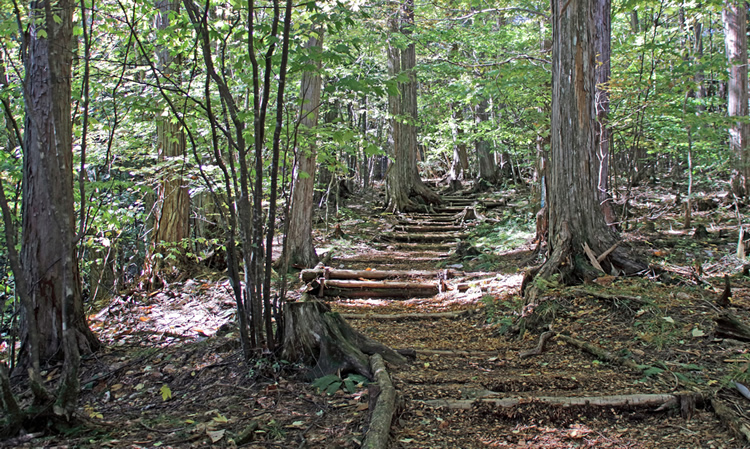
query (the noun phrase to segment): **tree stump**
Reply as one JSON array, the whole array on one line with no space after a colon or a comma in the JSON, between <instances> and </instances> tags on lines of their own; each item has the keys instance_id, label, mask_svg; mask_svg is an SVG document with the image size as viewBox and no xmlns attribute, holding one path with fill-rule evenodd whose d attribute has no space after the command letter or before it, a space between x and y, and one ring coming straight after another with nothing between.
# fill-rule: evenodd
<instances>
[{"instance_id":1,"label":"tree stump","mask_svg":"<svg viewBox=\"0 0 750 449\"><path fill-rule=\"evenodd\" d=\"M353 329L338 313L332 312L329 306L317 300L287 303L285 307L285 324L283 356L286 360L303 363L311 367L308 377L313 379L331 374L353 372L360 374L372 380L373 378L369 365L368 355L379 354L390 363L399 365L406 363L406 359L391 349L369 338Z\"/></svg>"}]
</instances>

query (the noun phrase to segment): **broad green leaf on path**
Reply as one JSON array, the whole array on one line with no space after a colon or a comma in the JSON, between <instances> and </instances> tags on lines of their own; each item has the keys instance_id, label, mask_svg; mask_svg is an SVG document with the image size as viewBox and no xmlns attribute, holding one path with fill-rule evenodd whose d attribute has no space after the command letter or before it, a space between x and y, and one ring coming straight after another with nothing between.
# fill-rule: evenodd
<instances>
[{"instance_id":1,"label":"broad green leaf on path","mask_svg":"<svg viewBox=\"0 0 750 449\"><path fill-rule=\"evenodd\" d=\"M673 323L675 322L673 318L669 316L664 317L662 318L667 322L671 324L675 324Z\"/></svg>"},{"instance_id":2,"label":"broad green leaf on path","mask_svg":"<svg viewBox=\"0 0 750 449\"><path fill-rule=\"evenodd\" d=\"M162 396L164 402L172 398L172 392L168 385L165 384L161 387L160 392Z\"/></svg>"},{"instance_id":3,"label":"broad green leaf on path","mask_svg":"<svg viewBox=\"0 0 750 449\"><path fill-rule=\"evenodd\" d=\"M691 333L693 337L700 337L705 336L705 332L698 328L694 328Z\"/></svg>"}]
</instances>

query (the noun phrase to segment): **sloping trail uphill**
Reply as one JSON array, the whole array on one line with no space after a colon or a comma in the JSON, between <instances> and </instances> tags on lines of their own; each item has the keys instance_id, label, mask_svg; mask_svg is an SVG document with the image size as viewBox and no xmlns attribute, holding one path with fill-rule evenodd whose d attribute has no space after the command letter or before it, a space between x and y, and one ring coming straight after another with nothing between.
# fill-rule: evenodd
<instances>
[{"instance_id":1,"label":"sloping trail uphill","mask_svg":"<svg viewBox=\"0 0 750 449\"><path fill-rule=\"evenodd\" d=\"M558 298L546 312L557 331L577 338L561 336L537 343L537 335L528 332L526 338L501 335L502 327L486 325L488 314L508 325L521 308L517 295L521 280L510 254L510 273L465 272L460 264L446 263L449 252L465 239L475 216L473 205L496 207L503 203L447 197L447 205L430 214L400 215L387 220L367 253L333 257L327 267L303 272L304 281L311 281L311 293L319 295L363 333L411 357L408 366L388 368L401 401L392 429L391 448L478 448L482 447L535 448L611 447L620 448L735 448L743 445L727 433L701 397L675 390L676 384L647 372L649 356L640 351L644 366L613 356L610 364L586 350L600 345L626 352L634 343L625 331L633 315L636 298L588 295L583 289L571 298ZM685 366L689 365L691 348L684 351Z\"/></svg>"}]
</instances>

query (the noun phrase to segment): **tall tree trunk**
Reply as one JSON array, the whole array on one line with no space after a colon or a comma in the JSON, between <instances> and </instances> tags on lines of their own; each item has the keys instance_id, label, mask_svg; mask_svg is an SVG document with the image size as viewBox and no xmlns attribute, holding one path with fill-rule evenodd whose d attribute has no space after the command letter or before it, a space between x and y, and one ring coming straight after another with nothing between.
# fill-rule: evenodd
<instances>
[{"instance_id":1,"label":"tall tree trunk","mask_svg":"<svg viewBox=\"0 0 750 449\"><path fill-rule=\"evenodd\" d=\"M596 111L597 115L596 126L596 147L598 151L599 166L597 187L602 210L606 221L608 225L613 225L616 221L608 186L610 153L610 135L606 120L610 110L609 99L609 84L611 73L610 57L611 53L611 5L610 0L600 0L595 3L595 22L596 26L595 43L597 58L597 63L595 71L596 81Z\"/></svg>"},{"instance_id":2,"label":"tall tree trunk","mask_svg":"<svg viewBox=\"0 0 750 449\"><path fill-rule=\"evenodd\" d=\"M478 176L476 181L480 184L494 185L497 181L497 168L494 155L491 150L491 143L482 134L482 137L477 138L474 143L477 156ZM487 99L482 99L475 109L475 122L480 131L483 124L489 121L489 114L488 109L489 103Z\"/></svg>"},{"instance_id":3,"label":"tall tree trunk","mask_svg":"<svg viewBox=\"0 0 750 449\"><path fill-rule=\"evenodd\" d=\"M317 127L321 93L321 77L319 72L305 71L302 76L301 87L302 104L300 110L300 132L308 138L303 139L304 147L297 147L296 162L293 175L295 181L292 193L292 201L289 219L289 225L284 252L285 269L291 266L312 267L319 261L313 244L312 231L312 226L316 162L315 128ZM323 42L323 28L317 28L310 37L305 47L314 51L322 52ZM317 70L321 68L321 59L315 58Z\"/></svg>"},{"instance_id":4,"label":"tall tree trunk","mask_svg":"<svg viewBox=\"0 0 750 449\"><path fill-rule=\"evenodd\" d=\"M466 145L463 139L464 132L462 127L463 115L462 106L459 104L453 104L453 117L456 121L455 126L452 130L452 134L454 145L453 159L449 176L452 190L459 190L461 186L461 180L468 177L469 162Z\"/></svg>"},{"instance_id":5,"label":"tall tree trunk","mask_svg":"<svg viewBox=\"0 0 750 449\"><path fill-rule=\"evenodd\" d=\"M165 257L170 245L178 243L189 236L189 215L190 201L188 188L183 177L186 142L185 135L180 123L172 118L171 114L158 116L156 125L158 162L167 164L161 172L161 179L157 188L154 219L151 242L146 259L144 268L145 288L153 288L161 283L160 278L177 265ZM181 0L156 0L156 7L159 11L156 20L157 29L163 32L170 27L170 13L178 13ZM175 63L180 65L180 57L174 58L165 47L157 52L159 70L174 82L181 77L171 66Z\"/></svg>"},{"instance_id":6,"label":"tall tree trunk","mask_svg":"<svg viewBox=\"0 0 750 449\"><path fill-rule=\"evenodd\" d=\"M595 81L596 55L595 20L596 2L553 0L553 59L551 141L548 192L549 208L550 256L537 275L548 278L557 273L562 275L561 282L573 283L597 274L596 268L589 264L584 245L588 246L595 255L600 255L612 247L616 241L614 233L608 229L599 204L597 171L600 163L597 159ZM632 273L645 268L642 263L630 261L622 249L618 248L600 263L605 270ZM529 296L533 302L540 292L533 286Z\"/></svg>"},{"instance_id":7,"label":"tall tree trunk","mask_svg":"<svg viewBox=\"0 0 750 449\"><path fill-rule=\"evenodd\" d=\"M26 108L24 139L23 196L21 261L32 304L22 307L20 335L21 343L19 367L25 368L29 366L30 323L36 323L39 337L38 356L43 363L65 359L64 370L66 377L74 376L77 370L79 352L89 353L99 347L99 342L87 326L83 308L78 267L75 258L75 225L73 191L71 98L72 28L72 13L75 5L69 0L60 0L53 4L50 0L31 1L29 16L28 52L25 56L25 71L24 92ZM74 378L67 392L61 392L68 404L64 404L65 412L77 396Z\"/></svg>"},{"instance_id":8,"label":"tall tree trunk","mask_svg":"<svg viewBox=\"0 0 750 449\"><path fill-rule=\"evenodd\" d=\"M726 52L729 64L728 99L728 116L733 117L746 117L748 113L748 82L746 25L747 19L747 9L744 1L732 1L726 3L722 15L724 26ZM737 196L744 196L748 194L748 178L750 178L750 154L747 148L747 142L750 131L750 124L738 121L729 131L730 137L730 144L738 169L733 175L732 189Z\"/></svg>"},{"instance_id":9,"label":"tall tree trunk","mask_svg":"<svg viewBox=\"0 0 750 449\"><path fill-rule=\"evenodd\" d=\"M388 49L388 68L390 77L395 77L400 74L406 74L408 81L398 82L398 95L389 94L388 100L391 117L393 157L394 161L387 176L387 210L393 212L415 210L421 207L411 199L419 196L423 202L430 204L438 204L440 200L439 196L428 188L421 180L417 166L417 81L415 69L416 63L416 45L411 41L403 50L394 42L390 42ZM398 12L392 15L389 21L392 35L391 39L395 39L398 32L408 38L414 23L414 9L413 0L403 0Z\"/></svg>"}]
</instances>

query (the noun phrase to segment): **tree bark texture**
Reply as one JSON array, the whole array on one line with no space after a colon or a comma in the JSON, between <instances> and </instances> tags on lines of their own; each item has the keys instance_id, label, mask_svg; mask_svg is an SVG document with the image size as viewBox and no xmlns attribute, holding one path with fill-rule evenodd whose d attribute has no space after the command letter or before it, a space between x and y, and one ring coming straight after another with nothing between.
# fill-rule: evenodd
<instances>
[{"instance_id":1,"label":"tree bark texture","mask_svg":"<svg viewBox=\"0 0 750 449\"><path fill-rule=\"evenodd\" d=\"M398 95L389 94L388 100L391 119L391 134L394 162L387 175L387 209L392 212L401 211L411 211L420 208L411 198L420 197L423 202L430 204L438 204L440 200L438 195L427 187L421 180L417 166L417 81L415 69L416 63L416 48L414 43L410 42L403 48L393 41L398 33L408 37L414 22L414 9L413 0L403 0L399 11L390 18L390 25L392 36L388 48L388 71L392 78L404 73L408 77L407 81L398 83Z\"/></svg>"},{"instance_id":2,"label":"tree bark texture","mask_svg":"<svg viewBox=\"0 0 750 449\"><path fill-rule=\"evenodd\" d=\"M156 130L156 143L159 162L165 165L160 174L161 179L157 189L151 246L147 255L144 274L149 280L149 285L153 285L165 267L165 258L154 257L158 254L166 255L164 244L176 244L189 236L189 222L190 204L189 191L184 179L186 138L181 123L173 121L170 114L157 117ZM155 2L159 12L156 19L156 27L162 31L167 30L170 25L169 13L179 11L180 0L159 0ZM172 67L172 63L180 64L180 58L173 57L168 49L161 48L157 53L158 64L162 73L174 82L180 78Z\"/></svg>"},{"instance_id":3,"label":"tree bark texture","mask_svg":"<svg viewBox=\"0 0 750 449\"><path fill-rule=\"evenodd\" d=\"M607 124L607 120L610 108L609 93L609 85L611 74L611 0L598 0L596 3L595 16L596 32L595 36L597 61L595 72L596 82L596 111L597 115L595 136L599 162L598 183L599 198L606 223L610 225L616 222L616 217L612 207L608 184L610 157L610 133Z\"/></svg>"},{"instance_id":4,"label":"tree bark texture","mask_svg":"<svg viewBox=\"0 0 750 449\"><path fill-rule=\"evenodd\" d=\"M587 265L582 245L587 244L597 256L615 244L615 236L607 227L599 203L598 178L599 162L597 155L595 81L596 55L595 2L553 0L553 80L551 132L551 148L548 185L550 248L550 256L538 274L544 278L559 272L563 275L562 282L569 283L578 281L594 268ZM629 260L619 247L602 266L609 268L613 265L627 273L637 272L646 266Z\"/></svg>"},{"instance_id":5,"label":"tree bark texture","mask_svg":"<svg viewBox=\"0 0 750 449\"><path fill-rule=\"evenodd\" d=\"M99 347L99 342L87 326L82 303L80 280L75 255L75 227L73 187L71 99L72 29L72 13L75 5L69 0L40 0L31 2L29 12L28 52L25 56L25 74L24 89L26 112L24 138L23 197L21 261L32 305L22 308L20 332L21 346L19 368L29 367L28 355L31 332L38 332L39 342L38 354L42 363L63 359L66 351L73 351L73 344L80 352L89 353ZM64 348L65 333L64 320L68 331L68 347ZM35 322L37 329L31 329L29 323Z\"/></svg>"},{"instance_id":6,"label":"tree bark texture","mask_svg":"<svg viewBox=\"0 0 750 449\"><path fill-rule=\"evenodd\" d=\"M286 254L287 266L314 267L319 260L313 244L312 230L316 160L316 146L313 133L318 123L321 92L321 77L319 72L306 71L302 74L301 89L302 104L300 110L301 117L300 124L300 133L304 136L305 148L297 147L296 160L293 176L295 181L292 193L292 201L289 219L289 226L286 238ZM323 43L323 28L317 28L309 38L306 47L318 51L322 51ZM321 66L321 62L318 58L315 63L318 70Z\"/></svg>"},{"instance_id":7,"label":"tree bark texture","mask_svg":"<svg viewBox=\"0 0 750 449\"><path fill-rule=\"evenodd\" d=\"M724 26L726 52L729 65L728 98L728 116L733 117L746 117L748 113L748 82L746 26L747 20L747 9L744 2L736 1L726 2L722 15ZM743 196L748 195L748 178L750 178L750 155L747 148L747 142L750 131L750 124L737 121L729 131L730 137L730 146L739 170L735 175L739 177L738 183L733 183L734 193Z\"/></svg>"},{"instance_id":8,"label":"tree bark texture","mask_svg":"<svg viewBox=\"0 0 750 449\"><path fill-rule=\"evenodd\" d=\"M491 150L491 144L485 137L479 137L474 143L477 155L478 167L478 181L487 183L491 185L497 182L497 169L494 156ZM489 104L488 100L484 99L476 106L475 118L476 124L481 129L482 123L489 121L489 111L488 113Z\"/></svg>"},{"instance_id":9,"label":"tree bark texture","mask_svg":"<svg viewBox=\"0 0 750 449\"><path fill-rule=\"evenodd\" d=\"M334 313L326 304L318 301L299 301L285 304L285 324L283 357L290 361L299 361L313 366L309 374L310 379L336 373L356 372L369 378L373 378L367 355L380 354L388 363L401 364L406 362L405 358L389 348L367 337L353 329L338 313Z\"/></svg>"}]
</instances>

